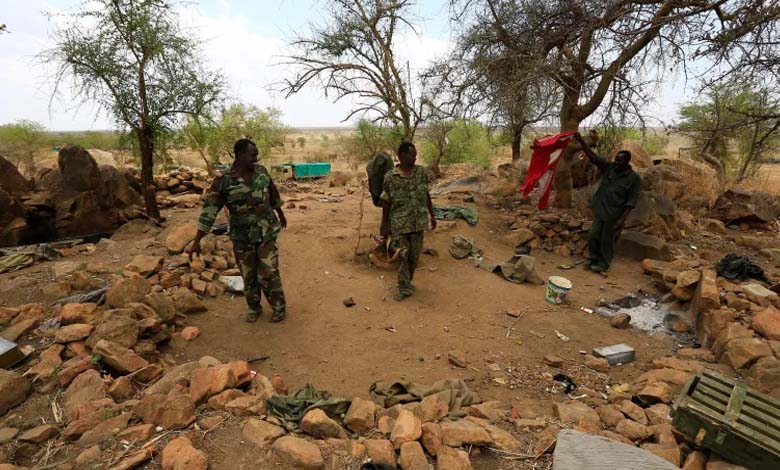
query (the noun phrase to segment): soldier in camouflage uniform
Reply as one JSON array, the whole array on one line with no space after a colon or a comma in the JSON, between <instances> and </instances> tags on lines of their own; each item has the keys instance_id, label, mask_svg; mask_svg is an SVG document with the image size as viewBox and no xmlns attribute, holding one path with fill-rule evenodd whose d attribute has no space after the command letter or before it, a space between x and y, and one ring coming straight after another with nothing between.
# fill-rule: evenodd
<instances>
[{"instance_id":1,"label":"soldier in camouflage uniform","mask_svg":"<svg viewBox=\"0 0 780 470\"><path fill-rule=\"evenodd\" d=\"M424 232L427 228L429 217L432 229L437 228L429 189L432 178L428 170L420 166L415 165L417 152L413 144L405 142L399 146L398 153L400 165L385 175L381 197L383 204L383 227L390 232L400 251L398 270L398 293L395 299L399 301L411 295L415 289L411 282L423 247Z\"/></svg>"},{"instance_id":2,"label":"soldier in camouflage uniform","mask_svg":"<svg viewBox=\"0 0 780 470\"><path fill-rule=\"evenodd\" d=\"M190 253L200 253L200 242L202 237L209 232L220 210L226 206L229 212L230 234L237 262L240 266L244 283L244 293L249 309L246 321L255 322L261 314L261 290L273 310L272 321L281 321L286 315L286 303L279 271L277 235L287 224L282 208L282 201L278 191L265 167L257 163L258 150L255 144L247 139L241 139L234 144L235 161L227 173L214 179L205 199L198 223L198 231Z\"/></svg>"}]
</instances>

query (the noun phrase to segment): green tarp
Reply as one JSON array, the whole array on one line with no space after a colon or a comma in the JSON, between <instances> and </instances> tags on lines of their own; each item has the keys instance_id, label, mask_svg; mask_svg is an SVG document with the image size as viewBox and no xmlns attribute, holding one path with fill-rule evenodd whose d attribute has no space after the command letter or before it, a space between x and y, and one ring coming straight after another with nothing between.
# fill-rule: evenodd
<instances>
[{"instance_id":1,"label":"green tarp","mask_svg":"<svg viewBox=\"0 0 780 470\"><path fill-rule=\"evenodd\" d=\"M322 409L328 416L334 419L341 419L348 411L351 401L346 399L338 398L332 398L329 392L315 389L312 385L308 384L291 396L276 395L266 400L267 412L281 421L283 427L290 431L297 431L304 415L309 411L316 408Z\"/></svg>"},{"instance_id":2,"label":"green tarp","mask_svg":"<svg viewBox=\"0 0 780 470\"><path fill-rule=\"evenodd\" d=\"M437 220L452 220L463 219L470 225L477 225L477 214L476 209L462 206L447 206L433 205L434 215Z\"/></svg>"}]
</instances>

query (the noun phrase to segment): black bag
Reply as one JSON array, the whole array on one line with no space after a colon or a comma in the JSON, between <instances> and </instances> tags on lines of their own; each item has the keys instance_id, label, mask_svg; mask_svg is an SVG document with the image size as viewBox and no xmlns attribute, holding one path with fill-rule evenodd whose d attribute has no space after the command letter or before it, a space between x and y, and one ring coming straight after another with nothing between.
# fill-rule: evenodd
<instances>
[{"instance_id":1,"label":"black bag","mask_svg":"<svg viewBox=\"0 0 780 470\"><path fill-rule=\"evenodd\" d=\"M740 256L734 253L729 253L716 264L716 268L718 275L730 280L743 280L749 278L755 279L767 283L771 282L766 277L763 268L756 264L748 256Z\"/></svg>"},{"instance_id":2,"label":"black bag","mask_svg":"<svg viewBox=\"0 0 780 470\"><path fill-rule=\"evenodd\" d=\"M368 178L369 190L374 205L378 207L380 206L380 198L383 190L384 176L395 167L391 157L384 153L379 153L367 163L366 168Z\"/></svg>"}]
</instances>

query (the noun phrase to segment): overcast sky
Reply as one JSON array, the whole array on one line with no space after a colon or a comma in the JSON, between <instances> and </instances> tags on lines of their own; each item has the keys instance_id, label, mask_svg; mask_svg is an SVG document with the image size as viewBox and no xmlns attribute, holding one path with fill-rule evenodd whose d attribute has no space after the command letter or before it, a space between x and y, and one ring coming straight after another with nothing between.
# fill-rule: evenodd
<instances>
[{"instance_id":1,"label":"overcast sky","mask_svg":"<svg viewBox=\"0 0 780 470\"><path fill-rule=\"evenodd\" d=\"M192 3L182 14L183 21L204 44L204 61L211 69L219 69L229 80L231 98L263 107L271 106L281 109L285 123L297 127L329 127L349 124L340 122L349 114L351 102L334 103L317 89L308 89L288 99L272 90L272 86L290 71L278 64L287 51L287 43L295 32L306 32L309 22L323 19L325 0L200 0ZM76 107L68 95L50 104L51 89L46 70L36 63L35 55L49 46L50 25L44 11L76 11L82 0L0 0L0 23L6 23L9 33L0 37L0 124L26 119L37 121L52 130L108 129L112 127L111 120L91 105ZM446 0L420 0L416 8L418 35L409 34L401 39L399 52L418 70L432 59L445 55L451 43ZM677 106L690 95L690 90L682 78L670 71L661 88L657 104L650 110L652 114L667 123L674 118Z\"/></svg>"}]
</instances>

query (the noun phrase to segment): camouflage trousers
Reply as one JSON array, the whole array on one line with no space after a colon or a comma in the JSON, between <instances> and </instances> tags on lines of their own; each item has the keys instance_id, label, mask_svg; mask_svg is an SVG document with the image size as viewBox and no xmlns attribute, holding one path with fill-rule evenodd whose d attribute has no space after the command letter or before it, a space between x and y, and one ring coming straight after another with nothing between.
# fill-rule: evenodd
<instances>
[{"instance_id":1,"label":"camouflage trousers","mask_svg":"<svg viewBox=\"0 0 780 470\"><path fill-rule=\"evenodd\" d=\"M276 239L256 244L250 243L246 244L233 242L237 261L240 266L244 285L244 294L250 312L261 313L261 291L265 296L275 315L286 311L286 302L279 271L278 246Z\"/></svg>"},{"instance_id":2,"label":"camouflage trousers","mask_svg":"<svg viewBox=\"0 0 780 470\"><path fill-rule=\"evenodd\" d=\"M414 292L415 288L412 284L414 273L418 265L423 246L424 232L420 231L393 236L399 250L398 263L398 289L400 294L410 295Z\"/></svg>"}]
</instances>

